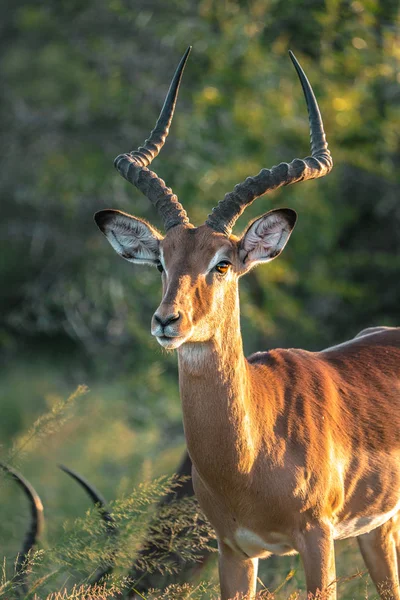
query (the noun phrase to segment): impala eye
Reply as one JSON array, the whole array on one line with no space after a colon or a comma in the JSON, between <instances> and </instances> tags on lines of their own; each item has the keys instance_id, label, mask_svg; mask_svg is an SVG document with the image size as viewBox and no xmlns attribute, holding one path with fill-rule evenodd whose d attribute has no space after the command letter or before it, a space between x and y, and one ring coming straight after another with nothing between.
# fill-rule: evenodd
<instances>
[{"instance_id":1,"label":"impala eye","mask_svg":"<svg viewBox=\"0 0 400 600\"><path fill-rule=\"evenodd\" d=\"M164 272L164 269L161 263L162 262L157 262L156 266L158 270L160 273Z\"/></svg>"},{"instance_id":2,"label":"impala eye","mask_svg":"<svg viewBox=\"0 0 400 600\"><path fill-rule=\"evenodd\" d=\"M226 274L232 264L227 261L220 261L215 267L216 270L221 274Z\"/></svg>"}]
</instances>

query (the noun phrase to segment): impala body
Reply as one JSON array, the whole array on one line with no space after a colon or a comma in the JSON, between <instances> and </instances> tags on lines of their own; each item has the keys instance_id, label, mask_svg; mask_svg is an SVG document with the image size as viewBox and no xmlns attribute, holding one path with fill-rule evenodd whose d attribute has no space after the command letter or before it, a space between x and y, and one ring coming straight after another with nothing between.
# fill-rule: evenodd
<instances>
[{"instance_id":1,"label":"impala body","mask_svg":"<svg viewBox=\"0 0 400 600\"><path fill-rule=\"evenodd\" d=\"M145 221L111 209L98 212L95 220L116 251L128 261L155 264L162 273L163 298L152 319L152 333L164 348L178 351L180 389L187 446L193 463L193 483L198 500L215 529L218 538L221 593L223 600L242 594L250 598L255 594L258 557L299 552L305 569L308 593L336 596L333 540L357 536L367 567L382 597L388 590L396 600L400 600L398 567L400 490L400 328L377 328L364 331L351 341L315 354L301 350L273 350L244 357L241 337L238 278L258 264L272 260L281 253L296 223L296 213L289 209L272 210L250 224L241 239L232 234L232 226L249 203L273 188L329 174L332 164L316 99L300 66L291 55L302 84L308 106L311 134L311 157L267 169L241 183L218 204L203 226L194 227L173 193L147 166L163 146L170 125L187 52L177 69L157 125L143 147L115 159L118 171L147 195L163 217L167 233L164 237Z\"/></svg>"}]
</instances>

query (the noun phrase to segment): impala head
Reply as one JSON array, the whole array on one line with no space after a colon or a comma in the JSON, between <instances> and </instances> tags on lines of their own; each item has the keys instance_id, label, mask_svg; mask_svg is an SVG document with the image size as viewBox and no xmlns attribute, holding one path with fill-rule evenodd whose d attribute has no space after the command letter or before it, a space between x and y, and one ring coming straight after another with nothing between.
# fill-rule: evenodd
<instances>
[{"instance_id":1,"label":"impala head","mask_svg":"<svg viewBox=\"0 0 400 600\"><path fill-rule=\"evenodd\" d=\"M236 221L249 204L269 191L285 185L323 176L332 169L332 161L325 138L320 112L309 82L292 53L290 55L299 76L307 102L311 135L311 156L302 160L298 159L267 169L239 184L218 203L203 225L197 228L192 225L177 198L161 179L146 167L158 154L164 144L172 119L183 70L191 48L188 48L176 71L156 126L143 146L131 153L118 156L114 164L123 177L140 189L156 207L162 217L166 231L165 237L147 222L116 210L102 210L95 215L96 223L119 255L131 262L155 265L162 274L163 290L162 301L152 318L152 333L163 347L170 349L177 348L186 342L203 342L212 338L222 321L234 311L237 304L237 279L260 262L269 262L280 254L289 238L296 221L296 213L289 209L279 209L270 211L251 223L241 238L232 235L232 229Z\"/></svg>"}]
</instances>

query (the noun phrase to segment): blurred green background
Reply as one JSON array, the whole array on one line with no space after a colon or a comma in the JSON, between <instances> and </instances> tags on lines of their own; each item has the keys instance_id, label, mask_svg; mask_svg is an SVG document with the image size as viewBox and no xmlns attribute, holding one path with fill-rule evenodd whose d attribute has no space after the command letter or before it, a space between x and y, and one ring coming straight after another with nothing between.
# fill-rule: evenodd
<instances>
[{"instance_id":1,"label":"blurred green background","mask_svg":"<svg viewBox=\"0 0 400 600\"><path fill-rule=\"evenodd\" d=\"M400 293L400 30L400 14L398 0L249 0L103 0L47 0L37 1L3 0L0 7L0 154L1 239L0 354L0 441L4 460L17 448L16 464L35 486L44 501L47 523L43 546L50 545L58 538L64 520L82 515L89 504L84 494L55 467L61 461L86 476L111 500L139 482L174 470L184 449L175 355L163 353L150 334L150 318L160 298L159 272L120 260L95 227L92 214L111 206L161 224L147 199L120 177L113 168L113 157L141 145L154 125L175 67L187 45L193 44L170 136L153 169L175 190L195 224L202 224L213 206L238 182L266 167L309 154L307 113L300 85L287 53L292 48L307 73L319 101L335 166L328 178L282 189L256 201L239 222L237 232L252 218L275 206L293 207L299 214L299 223L282 258L252 272L241 283L242 325L246 353L278 346L320 349L350 337L366 326L398 324ZM26 524L26 501L12 483L1 482L0 536L1 553L11 559L19 547ZM91 392L77 399L73 413L64 425L35 443L25 443L24 435L36 419L74 391L78 384L86 384ZM338 544L338 576L354 573L361 564L354 541ZM299 564L297 557L265 563L260 577L266 581L278 568L280 581ZM356 580L347 597L365 596L365 580ZM302 577L300 568L292 583L295 588Z\"/></svg>"}]
</instances>

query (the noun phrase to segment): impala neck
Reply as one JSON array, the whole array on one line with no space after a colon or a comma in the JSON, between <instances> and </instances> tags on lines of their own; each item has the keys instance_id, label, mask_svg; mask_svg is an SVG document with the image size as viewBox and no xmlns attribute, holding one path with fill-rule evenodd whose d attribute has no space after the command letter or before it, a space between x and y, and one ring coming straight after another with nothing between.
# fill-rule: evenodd
<instances>
[{"instance_id":1,"label":"impala neck","mask_svg":"<svg viewBox=\"0 0 400 600\"><path fill-rule=\"evenodd\" d=\"M234 290L231 301L226 303L219 325L211 339L206 342L187 343L179 349L179 376L185 431L189 452L199 474L208 480L210 476L221 481L227 472L232 472L233 467L243 473L249 472L253 463L255 441L252 436L252 417L249 399L249 388L248 365L243 353L243 347L240 329L240 321L238 291Z\"/></svg>"}]
</instances>

